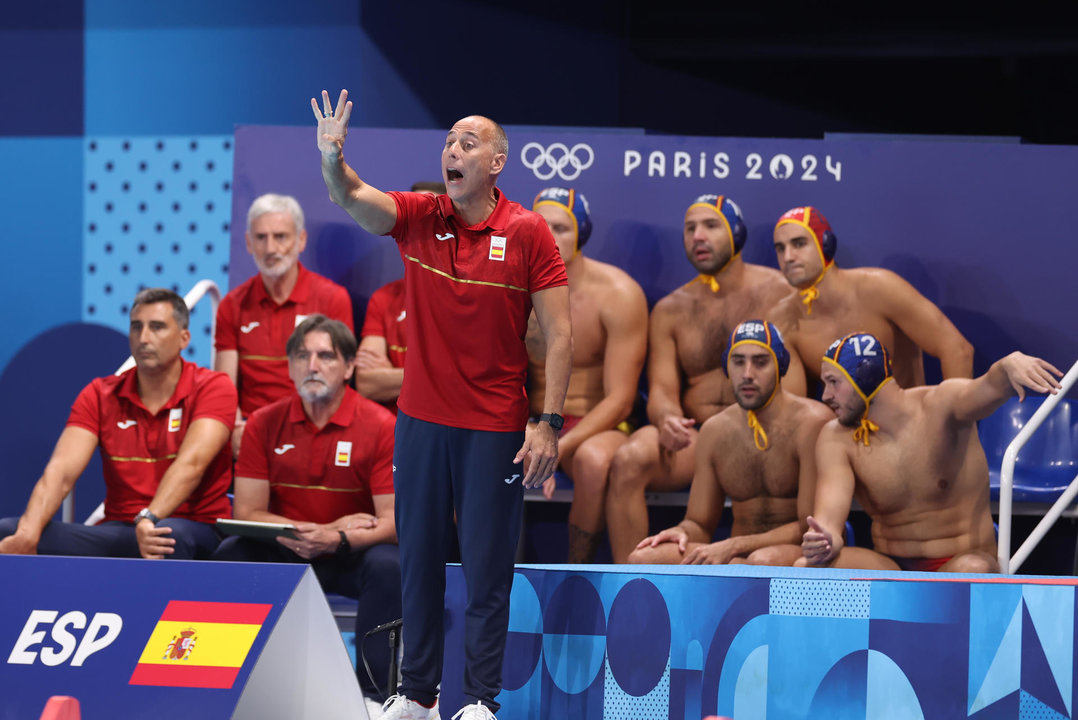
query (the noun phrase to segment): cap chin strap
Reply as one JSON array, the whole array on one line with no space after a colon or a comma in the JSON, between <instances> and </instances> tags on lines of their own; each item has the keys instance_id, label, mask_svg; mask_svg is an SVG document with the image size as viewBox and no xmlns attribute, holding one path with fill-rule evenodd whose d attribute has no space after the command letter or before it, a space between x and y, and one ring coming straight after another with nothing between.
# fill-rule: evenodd
<instances>
[{"instance_id":1,"label":"cap chin strap","mask_svg":"<svg viewBox=\"0 0 1078 720\"><path fill-rule=\"evenodd\" d=\"M723 266L713 274L700 273L696 279L691 282L699 282L708 286L713 293L718 293L720 289L720 285L716 278L718 274L721 274L740 253L734 252Z\"/></svg>"},{"instance_id":2,"label":"cap chin strap","mask_svg":"<svg viewBox=\"0 0 1078 720\"><path fill-rule=\"evenodd\" d=\"M806 314L810 315L812 311L812 303L817 300L820 294L817 286L821 281L829 268L831 264L825 264L823 270L810 287L799 291L802 303L806 306Z\"/></svg>"},{"instance_id":3,"label":"cap chin strap","mask_svg":"<svg viewBox=\"0 0 1078 720\"><path fill-rule=\"evenodd\" d=\"M862 442L864 446L869 446L870 442L870 434L879 430L879 425L867 418L867 408L866 410L866 417L862 417L859 428L855 429L853 435L855 442Z\"/></svg>"},{"instance_id":4,"label":"cap chin strap","mask_svg":"<svg viewBox=\"0 0 1078 720\"><path fill-rule=\"evenodd\" d=\"M759 451L766 451L769 447L769 443L767 435L754 410L747 410L747 425L753 432L753 438L754 444ZM771 403L775 396L780 390L780 385L781 379L778 375L777 360L776 362L776 384L769 399L758 410L764 410Z\"/></svg>"},{"instance_id":5,"label":"cap chin strap","mask_svg":"<svg viewBox=\"0 0 1078 720\"><path fill-rule=\"evenodd\" d=\"M709 286L713 293L718 293L720 289L720 285L715 276L701 273L693 282L697 282Z\"/></svg>"},{"instance_id":6,"label":"cap chin strap","mask_svg":"<svg viewBox=\"0 0 1078 720\"><path fill-rule=\"evenodd\" d=\"M857 387L859 394L864 398L866 407L858 428L854 431L853 435L855 442L862 442L865 447L869 446L870 442L870 434L879 431L878 424L868 419L868 415L871 401L887 383L893 380L893 376L889 376L883 380L871 394L866 397Z\"/></svg>"},{"instance_id":7,"label":"cap chin strap","mask_svg":"<svg viewBox=\"0 0 1078 720\"><path fill-rule=\"evenodd\" d=\"M750 410L747 413L748 426L753 432L753 440L755 445L758 450L763 451L767 450L769 446L769 442L767 436L754 411Z\"/></svg>"}]
</instances>

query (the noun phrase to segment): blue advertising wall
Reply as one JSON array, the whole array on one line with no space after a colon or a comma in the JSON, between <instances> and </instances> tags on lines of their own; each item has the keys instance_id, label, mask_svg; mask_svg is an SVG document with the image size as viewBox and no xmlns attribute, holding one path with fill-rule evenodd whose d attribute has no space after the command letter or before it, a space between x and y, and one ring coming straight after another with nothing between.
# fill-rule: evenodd
<instances>
[{"instance_id":1,"label":"blue advertising wall","mask_svg":"<svg viewBox=\"0 0 1078 720\"><path fill-rule=\"evenodd\" d=\"M684 254L680 229L685 208L700 193L721 193L736 200L750 228L744 254L748 261L776 266L771 229L783 211L801 204L815 205L828 217L838 238L837 263L841 266L881 266L899 273L939 306L976 347L975 372L983 372L994 360L1015 349L1038 355L1066 368L1078 358L1078 335L1072 332L1075 295L1067 233L1072 208L1066 169L1078 161L1078 148L992 143L865 139L796 140L659 136L617 132L559 131L509 128L510 158L498 184L509 197L527 205L540 189L553 184L570 185L588 195L595 229L585 251L590 256L622 267L639 281L651 303L695 275ZM393 240L370 237L329 200L322 181L313 123L307 127L239 127L236 133L230 282L234 284L255 272L240 233L250 200L267 190L296 194L307 213L309 244L304 263L349 288L358 314L375 288L403 274ZM382 189L407 189L415 180L440 179L440 153L445 131L352 128L345 149L346 158L365 180Z\"/></svg>"},{"instance_id":2,"label":"blue advertising wall","mask_svg":"<svg viewBox=\"0 0 1078 720\"><path fill-rule=\"evenodd\" d=\"M671 567L518 566L513 586L500 715L522 719L570 717L582 720L641 718L692 720L715 714L740 720L832 718L836 720L974 718L1072 718L1075 710L1075 579L942 574L732 567L690 568ZM447 640L441 702L444 709L462 704L464 585L459 566L449 568L447 598Z\"/></svg>"}]
</instances>

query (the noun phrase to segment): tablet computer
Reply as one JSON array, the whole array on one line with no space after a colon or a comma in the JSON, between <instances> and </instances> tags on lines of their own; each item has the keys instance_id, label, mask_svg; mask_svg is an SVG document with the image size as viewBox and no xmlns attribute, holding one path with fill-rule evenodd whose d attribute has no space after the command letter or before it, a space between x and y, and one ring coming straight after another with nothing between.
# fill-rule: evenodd
<instances>
[{"instance_id":1,"label":"tablet computer","mask_svg":"<svg viewBox=\"0 0 1078 720\"><path fill-rule=\"evenodd\" d=\"M238 535L258 539L273 541L276 537L281 536L296 539L295 526L290 524L224 519L218 518L215 525L219 531L228 535Z\"/></svg>"}]
</instances>

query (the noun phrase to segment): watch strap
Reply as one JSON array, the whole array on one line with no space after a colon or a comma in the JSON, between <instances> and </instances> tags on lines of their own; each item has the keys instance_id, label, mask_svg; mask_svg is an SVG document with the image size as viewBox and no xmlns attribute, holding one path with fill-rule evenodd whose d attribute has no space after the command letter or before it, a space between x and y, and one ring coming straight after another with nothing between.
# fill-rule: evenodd
<instances>
[{"instance_id":1,"label":"watch strap","mask_svg":"<svg viewBox=\"0 0 1078 720\"><path fill-rule=\"evenodd\" d=\"M340 556L350 554L352 549L345 532L343 530L339 530L340 542L335 553Z\"/></svg>"},{"instance_id":2,"label":"watch strap","mask_svg":"<svg viewBox=\"0 0 1078 720\"><path fill-rule=\"evenodd\" d=\"M542 413L539 418L539 422L547 422L554 430L561 430L564 424L564 418L560 415L556 413Z\"/></svg>"},{"instance_id":3,"label":"watch strap","mask_svg":"<svg viewBox=\"0 0 1078 720\"><path fill-rule=\"evenodd\" d=\"M160 518L150 511L151 510L147 507L138 512L134 518L133 523L138 524L143 519L149 519L155 527L160 521Z\"/></svg>"}]
</instances>

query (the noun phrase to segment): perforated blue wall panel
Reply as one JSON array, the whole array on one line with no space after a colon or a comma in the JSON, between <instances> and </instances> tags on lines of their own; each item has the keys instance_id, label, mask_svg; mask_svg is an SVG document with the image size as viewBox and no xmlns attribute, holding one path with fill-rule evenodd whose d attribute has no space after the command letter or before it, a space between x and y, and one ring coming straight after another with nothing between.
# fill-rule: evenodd
<instances>
[{"instance_id":1,"label":"perforated blue wall panel","mask_svg":"<svg viewBox=\"0 0 1078 720\"><path fill-rule=\"evenodd\" d=\"M85 143L83 320L108 325L126 333L131 300L144 287L167 287L183 295L201 278L216 282L223 293L227 292L232 178L232 138L217 135L192 137L110 137L88 138ZM208 299L196 305L191 317L191 341L184 358L209 366L212 347L212 315Z\"/></svg>"}]
</instances>

